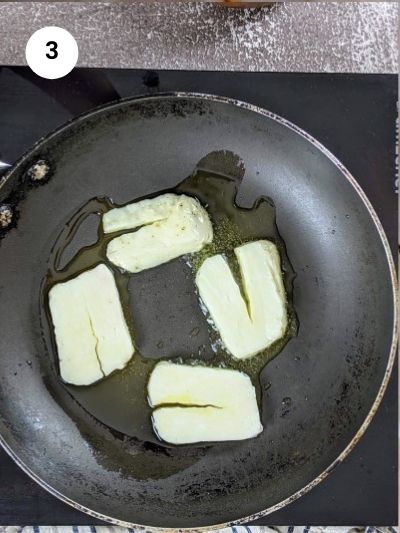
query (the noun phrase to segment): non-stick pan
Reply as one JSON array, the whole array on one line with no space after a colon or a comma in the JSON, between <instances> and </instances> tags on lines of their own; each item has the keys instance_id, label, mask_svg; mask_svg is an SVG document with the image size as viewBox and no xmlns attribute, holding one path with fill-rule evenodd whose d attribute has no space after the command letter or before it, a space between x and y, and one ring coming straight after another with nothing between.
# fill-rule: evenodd
<instances>
[{"instance_id":1,"label":"non-stick pan","mask_svg":"<svg viewBox=\"0 0 400 533\"><path fill-rule=\"evenodd\" d=\"M393 364L395 340L394 268L386 238L372 207L349 172L317 141L280 117L250 105L219 97L190 94L174 94L124 100L95 110L80 117L45 138L13 166L1 183L0 199L13 209L13 222L0 241L0 429L2 445L26 472L54 495L81 510L114 523L169 528L200 528L248 520L282 507L317 484L348 454L362 435L379 405ZM190 174L200 160L213 151L230 151L241 158L246 171L236 202L247 207L264 194L275 201L278 226L297 276L294 283L294 303L300 326L298 334L261 372L263 432L257 439L203 446L168 448L122 436L94 419L73 399L59 380L52 356L45 350L40 319L40 288L55 240L75 211L90 198L107 196L120 204L173 186ZM189 304L190 275L177 278L173 264L145 279L146 293L134 309L141 329L138 343L163 338L162 357L171 357L184 350L196 350L204 341L209 351L206 320L194 315ZM50 163L50 177L44 185L33 184L26 172L40 158ZM89 243L90 229L77 236L76 246ZM201 332L191 337L194 322Z\"/></svg>"}]
</instances>

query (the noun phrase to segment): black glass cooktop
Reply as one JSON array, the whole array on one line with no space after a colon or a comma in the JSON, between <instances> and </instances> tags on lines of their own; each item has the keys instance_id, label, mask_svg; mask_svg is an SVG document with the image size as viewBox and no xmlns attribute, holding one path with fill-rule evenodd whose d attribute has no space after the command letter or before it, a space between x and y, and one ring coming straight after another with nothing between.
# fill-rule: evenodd
<instances>
[{"instance_id":1,"label":"black glass cooktop","mask_svg":"<svg viewBox=\"0 0 400 533\"><path fill-rule=\"evenodd\" d=\"M397 77L393 75L347 75L287 73L249 73L117 70L105 69L76 69L64 79L52 81L39 78L26 68L0 67L0 161L12 163L39 138L79 113L114 99L138 94L177 91L205 92L233 97L258 105L285 117L310 133L331 150L348 168L359 182L374 206L382 222L394 252L397 245L397 201L395 178L395 129L397 90ZM398 412L397 373L396 368L378 412L363 438L350 455L328 478L306 495L285 508L259 520L257 525L397 525L397 428ZM0 525L93 525L101 523L57 500L36 484L13 463L4 452L0 450Z\"/></svg>"}]
</instances>

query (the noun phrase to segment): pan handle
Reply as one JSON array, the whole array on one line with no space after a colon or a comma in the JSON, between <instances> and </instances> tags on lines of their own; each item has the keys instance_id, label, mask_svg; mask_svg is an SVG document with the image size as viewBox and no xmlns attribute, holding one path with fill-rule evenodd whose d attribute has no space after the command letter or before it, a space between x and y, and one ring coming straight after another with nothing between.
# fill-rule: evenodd
<instances>
[{"instance_id":1,"label":"pan handle","mask_svg":"<svg viewBox=\"0 0 400 533\"><path fill-rule=\"evenodd\" d=\"M12 71L30 83L34 85L63 107L73 116L80 114L90 109L121 98L120 94L106 73L96 69L83 68L79 69L75 69L67 76L54 80L49 80L36 75L31 70L24 67L13 67Z\"/></svg>"},{"instance_id":2,"label":"pan handle","mask_svg":"<svg viewBox=\"0 0 400 533\"><path fill-rule=\"evenodd\" d=\"M0 216L0 231L8 229L8 227L12 227L12 223L14 218L13 208L11 206L2 203L0 198ZM0 187L3 181L2 178L3 174L13 165L11 165L2 161L0 161Z\"/></svg>"}]
</instances>

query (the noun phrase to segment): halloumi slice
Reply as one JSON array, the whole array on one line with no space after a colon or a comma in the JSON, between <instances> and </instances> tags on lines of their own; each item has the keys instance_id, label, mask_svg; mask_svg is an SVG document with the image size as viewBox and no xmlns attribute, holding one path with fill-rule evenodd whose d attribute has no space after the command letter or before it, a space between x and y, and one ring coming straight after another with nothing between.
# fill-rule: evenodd
<instances>
[{"instance_id":1,"label":"halloumi slice","mask_svg":"<svg viewBox=\"0 0 400 533\"><path fill-rule=\"evenodd\" d=\"M103 229L106 234L118 231L132 229L166 219L171 213L176 206L181 196L171 193L167 193L154 198L141 200L118 208L114 208L104 214L102 218Z\"/></svg>"},{"instance_id":2,"label":"halloumi slice","mask_svg":"<svg viewBox=\"0 0 400 533\"><path fill-rule=\"evenodd\" d=\"M107 233L119 230L139 228L136 232L124 234L111 240L107 248L107 258L117 266L129 272L134 273L157 266L183 255L196 252L202 249L204 245L211 242L213 238L213 231L211 222L207 212L201 205L197 199L184 195L168 194L145 200L119 208L112 209L103 216L103 229Z\"/></svg>"},{"instance_id":3,"label":"halloumi slice","mask_svg":"<svg viewBox=\"0 0 400 533\"><path fill-rule=\"evenodd\" d=\"M172 444L184 444L200 442L239 440L252 438L258 435L263 429L260 419L255 390L249 377L244 373L228 369L184 365L167 362L159 362L151 374L148 386L149 404L155 408L153 412L153 427L160 439Z\"/></svg>"},{"instance_id":4,"label":"halloumi slice","mask_svg":"<svg viewBox=\"0 0 400 533\"><path fill-rule=\"evenodd\" d=\"M240 267L242 283L246 298L245 300L225 258L221 255L216 255L206 259L199 269L196 278L196 284L202 301L208 310L226 348L236 359L242 359L250 357L265 349L283 336L287 328L288 321L286 296L282 276L279 253L274 243L266 240L260 240L242 245L234 250Z\"/></svg>"},{"instance_id":5,"label":"halloumi slice","mask_svg":"<svg viewBox=\"0 0 400 533\"><path fill-rule=\"evenodd\" d=\"M110 374L115 370L122 369L131 358L134 353L134 348L129 330L125 320L113 274L103 263L93 268L68 281L59 283L53 286L49 292L49 304L58 352L61 377L65 382L76 385L89 385Z\"/></svg>"}]
</instances>

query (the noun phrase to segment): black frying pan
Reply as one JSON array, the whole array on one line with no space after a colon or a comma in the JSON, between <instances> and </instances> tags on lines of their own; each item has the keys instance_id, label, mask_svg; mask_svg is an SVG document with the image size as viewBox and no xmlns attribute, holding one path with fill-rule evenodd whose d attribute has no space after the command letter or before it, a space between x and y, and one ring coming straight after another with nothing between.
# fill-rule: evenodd
<instances>
[{"instance_id":1,"label":"black frying pan","mask_svg":"<svg viewBox=\"0 0 400 533\"><path fill-rule=\"evenodd\" d=\"M25 471L52 493L77 508L114 523L168 528L199 528L249 520L282 507L321 481L349 452L362 435L379 405L393 365L395 342L394 267L382 227L367 199L346 169L323 147L295 126L270 113L233 100L200 95L176 94L128 100L105 106L76 119L37 144L8 173L0 187L0 198L14 209L14 227L3 235L0 245L0 432L2 445ZM242 157L246 171L237 202L248 207L262 194L274 198L278 225L297 276L294 285L294 303L300 324L299 334L262 371L264 432L257 439L202 447L167 448L126 438L99 423L74 401L59 380L52 359L45 350L39 318L39 287L47 269L47 261L56 238L73 213L89 198L106 195L121 203L171 187L192 172L197 162L214 150L228 150ZM163 332L171 332L164 346L166 358L185 346L194 320L182 301L177 315L165 312L161 320L151 322L151 309L175 307L162 299L162 287L173 283L174 268L163 280L154 275L154 289L137 317L145 329L147 323ZM42 186L31 186L25 172L41 157L51 164L52 177ZM201 336L206 334L206 323L201 322ZM87 243L83 234L77 246Z\"/></svg>"}]
</instances>

